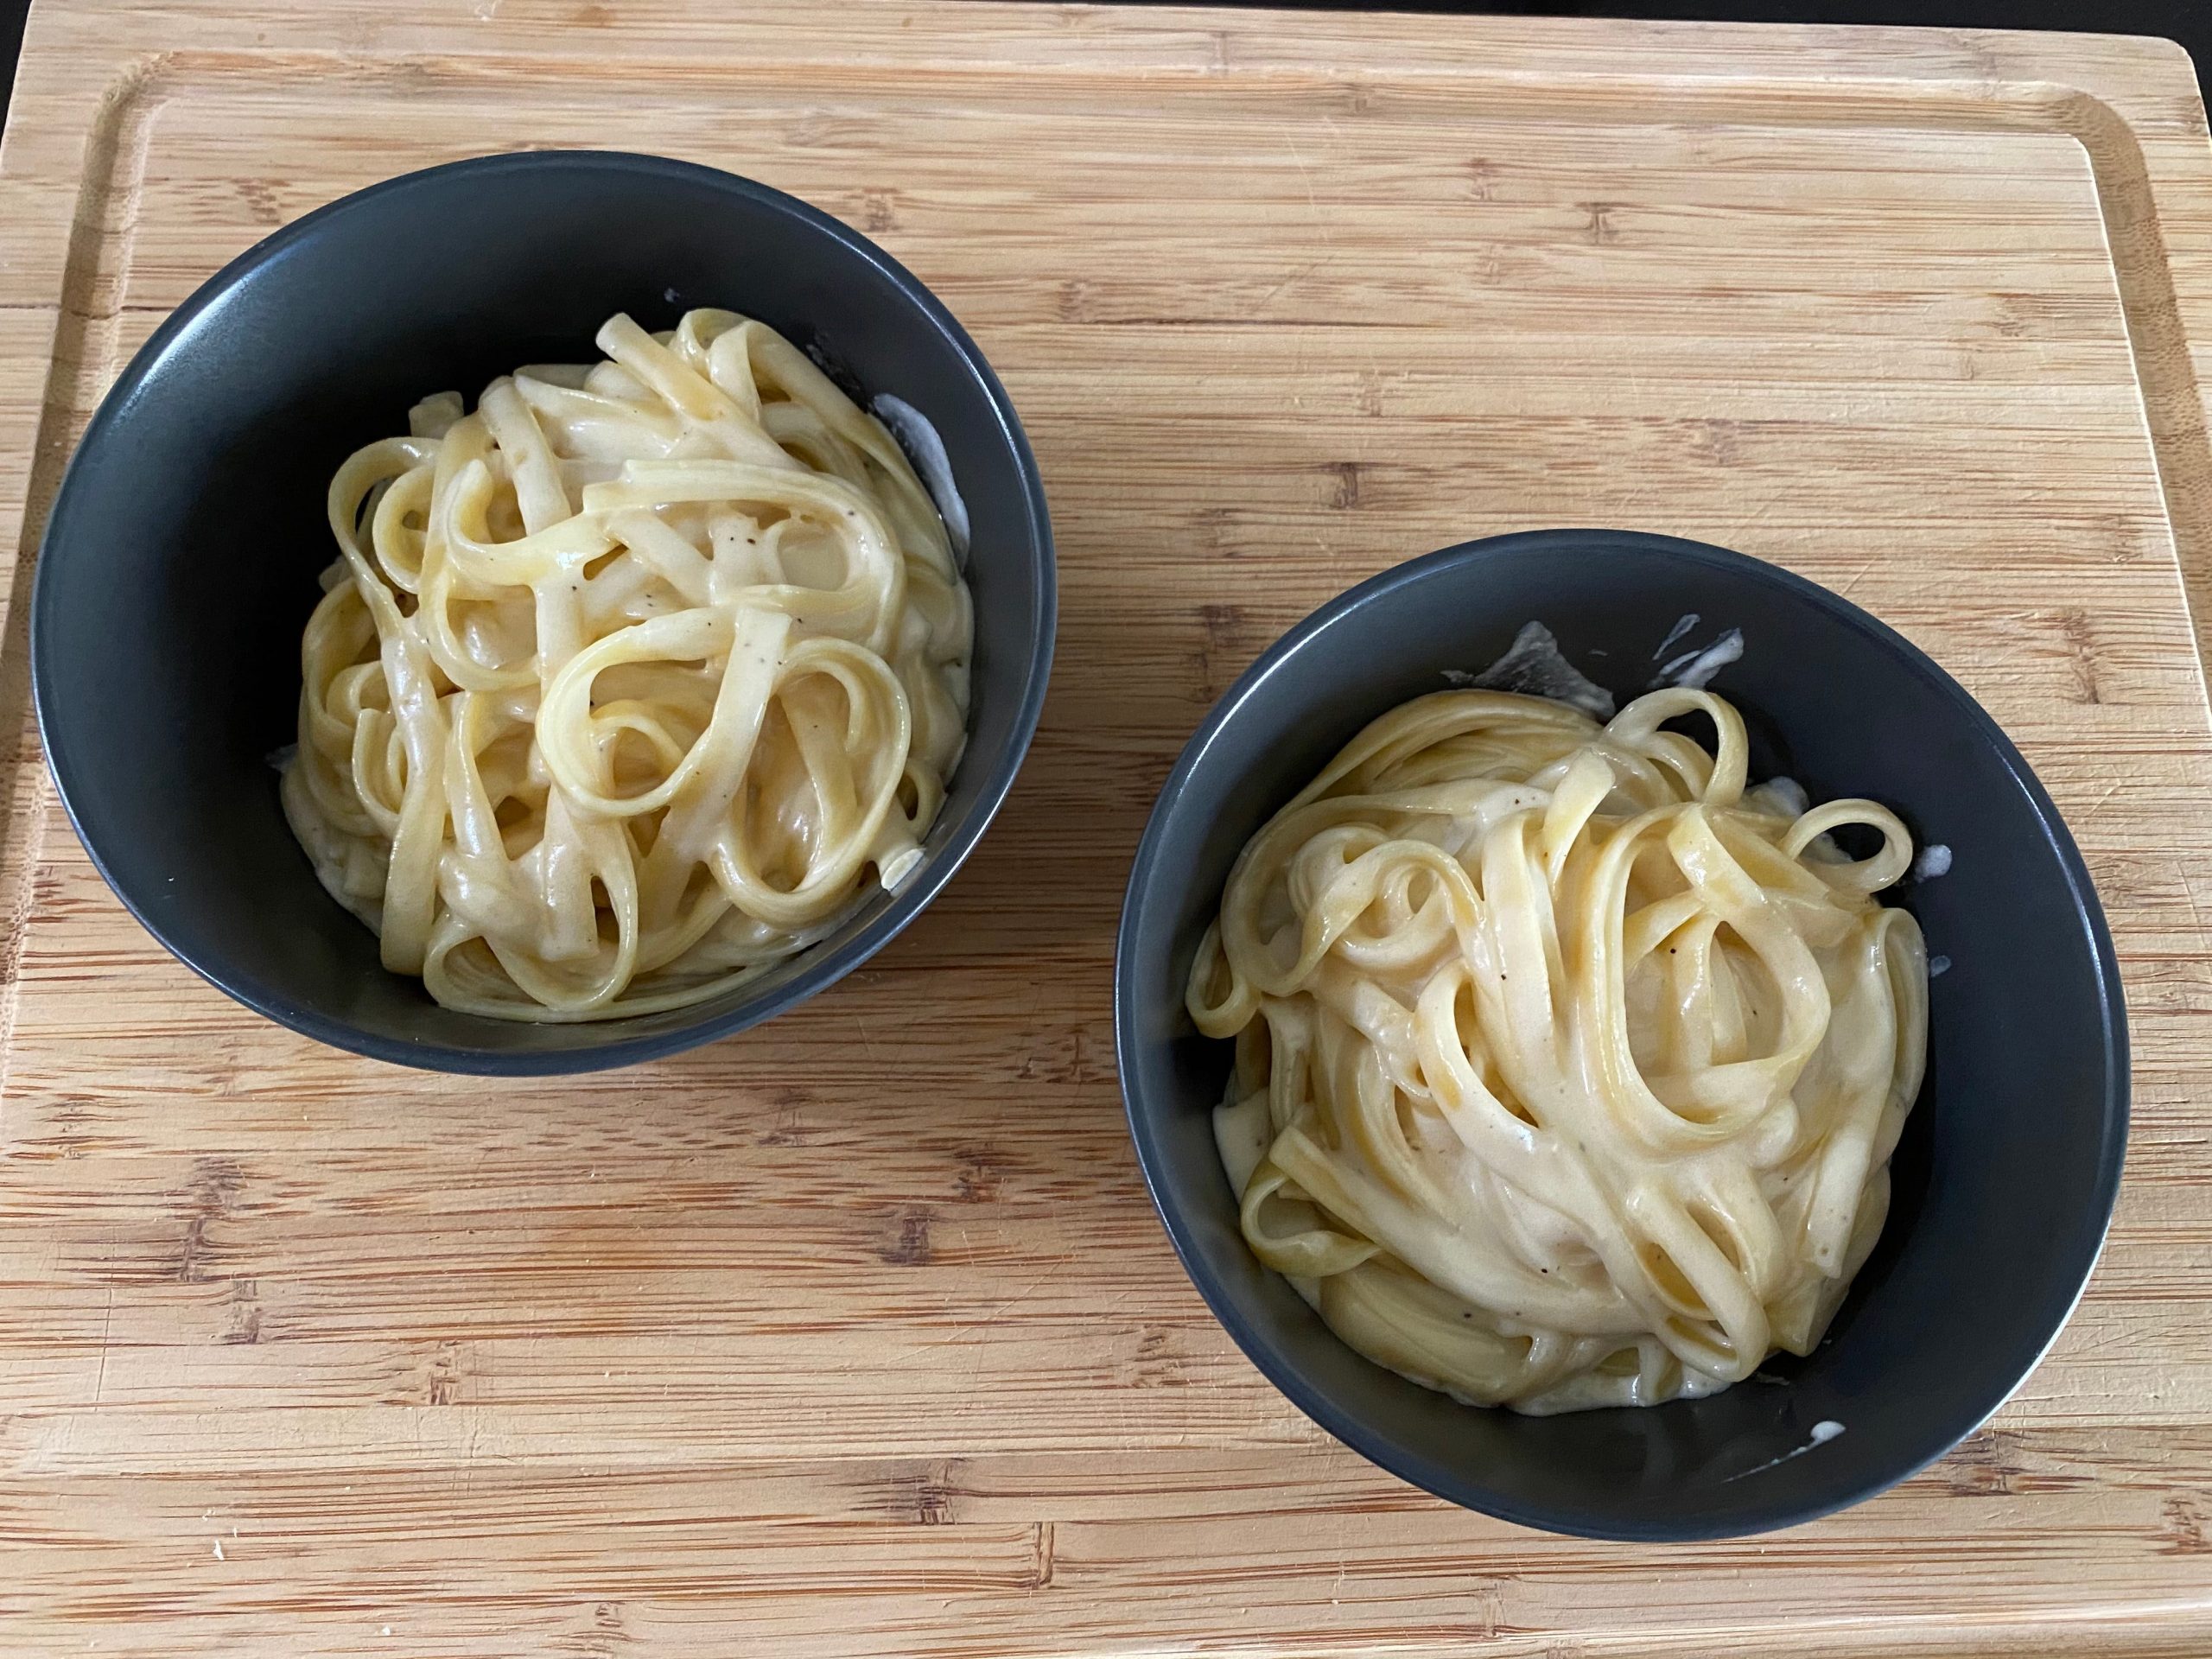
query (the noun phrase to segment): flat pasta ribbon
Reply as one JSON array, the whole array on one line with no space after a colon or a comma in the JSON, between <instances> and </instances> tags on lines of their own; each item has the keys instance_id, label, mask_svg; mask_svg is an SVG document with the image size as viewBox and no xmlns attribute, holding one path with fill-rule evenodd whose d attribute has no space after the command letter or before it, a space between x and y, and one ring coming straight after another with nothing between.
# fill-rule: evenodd
<instances>
[{"instance_id":1,"label":"flat pasta ribbon","mask_svg":"<svg viewBox=\"0 0 2212 1659\"><path fill-rule=\"evenodd\" d=\"M1864 799L1802 808L1791 786L1749 787L1744 723L1728 702L1704 690L1666 689L1635 701L1604 726L1567 705L1495 690L1449 691L1414 700L1369 725L1243 849L1193 964L1185 1000L1201 1033L1236 1040L1236 1060L1215 1128L1248 1242L1356 1349L1415 1381L1474 1402L1541 1413L1702 1395L1743 1379L1773 1351L1810 1351L1874 1243L1888 1207L1887 1164L1924 1070L1928 968L1914 918L1872 899L1910 866L1911 840L1894 814ZM1848 825L1872 832L1879 849L1854 862L1829 837ZM1711 751L1663 722L1701 715L1716 731Z\"/></svg>"},{"instance_id":2,"label":"flat pasta ribbon","mask_svg":"<svg viewBox=\"0 0 2212 1659\"><path fill-rule=\"evenodd\" d=\"M969 596L938 510L892 436L774 329L726 311L696 310L659 335L618 315L598 334L603 362L526 367L492 383L471 414L453 392L426 399L410 413L410 435L370 443L339 468L327 499L338 554L302 640L299 741L282 785L287 817L327 889L379 933L383 961L452 1008L525 1021L598 1020L683 1007L718 995L831 932L874 887L894 886L915 867L965 743L972 623Z\"/></svg>"}]
</instances>

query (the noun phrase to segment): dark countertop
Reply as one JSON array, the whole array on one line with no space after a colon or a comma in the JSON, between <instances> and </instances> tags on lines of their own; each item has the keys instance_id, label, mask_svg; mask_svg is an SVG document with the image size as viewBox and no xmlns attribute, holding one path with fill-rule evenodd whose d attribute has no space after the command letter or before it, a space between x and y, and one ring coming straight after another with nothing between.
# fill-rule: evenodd
<instances>
[{"instance_id":1,"label":"dark countertop","mask_svg":"<svg viewBox=\"0 0 2212 1659\"><path fill-rule=\"evenodd\" d=\"M9 95L11 94L29 0L0 0L0 119L4 119Z\"/></svg>"}]
</instances>

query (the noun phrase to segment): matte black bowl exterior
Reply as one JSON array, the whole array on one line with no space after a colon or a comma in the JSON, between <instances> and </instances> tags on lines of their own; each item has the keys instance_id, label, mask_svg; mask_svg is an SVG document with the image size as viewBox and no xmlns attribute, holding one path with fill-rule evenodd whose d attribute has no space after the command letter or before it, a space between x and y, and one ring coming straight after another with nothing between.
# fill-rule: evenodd
<instances>
[{"instance_id":1,"label":"matte black bowl exterior","mask_svg":"<svg viewBox=\"0 0 2212 1659\"><path fill-rule=\"evenodd\" d=\"M68 469L39 556L32 613L33 677L44 744L72 821L109 883L162 944L239 1001L310 1036L379 1058L442 1069L516 1074L594 1070L669 1053L745 1028L829 985L884 945L934 897L977 841L1011 785L1040 713L1054 638L1055 570L1041 480L1012 405L976 346L921 283L859 234L788 195L705 167L641 156L537 151L467 161L391 180L315 212L248 251L182 304L132 361L104 402ZM938 427L972 521L969 579L976 621L969 744L918 872L895 896L878 896L832 938L740 990L696 1007L604 1023L530 1026L452 1012L379 964L375 937L324 893L283 817L270 753L295 737L302 632L334 550L324 514L329 478L356 446L399 431L420 396L454 388L472 401L490 379L525 362L588 360L596 328L617 309L656 329L702 304L740 309L769 322L865 389L903 397Z\"/></svg>"},{"instance_id":2,"label":"matte black bowl exterior","mask_svg":"<svg viewBox=\"0 0 2212 1659\"><path fill-rule=\"evenodd\" d=\"M2112 947L2088 874L2051 803L2010 741L1959 685L1899 635L1827 590L1744 556L1669 537L1604 531L1556 531L1479 541L1411 562L1340 596L1276 643L1219 702L1171 773L1136 855L1121 925L1116 995L1118 1060L1133 1135L1154 1199L1192 1278L1229 1332L1271 1380L1319 1423L1386 1468L1448 1499L1530 1527L1625 1540L1688 1540L1747 1533L1802 1522L1870 1496L1934 1460L1979 1425L2033 1369L2071 1310L2098 1255L2116 1192L2126 1136L2127 1077L2123 1007ZM1244 1245L1209 1123L1228 1071L1229 1046L1198 1036L1182 1007L1186 969L1235 857L1252 833L1368 721L1411 696L1444 688L1444 669L1481 670L1531 618L1550 626L1572 662L1626 701L1654 675L1653 650L1680 615L1703 616L1695 640L1740 626L1747 650L1713 684L1745 713L1757 779L1787 772L1819 798L1865 794L1897 809L1920 842L1953 848L1954 868L1896 894L1955 966L1931 982L1930 1070L1893 1165L1895 1201L1883 1238L1823 1344L1809 1359L1769 1362L1788 1387L1749 1381L1707 1401L1539 1418L1470 1408L1408 1382L1354 1354ZM1846 1433L1794 1456L1830 1420Z\"/></svg>"}]
</instances>

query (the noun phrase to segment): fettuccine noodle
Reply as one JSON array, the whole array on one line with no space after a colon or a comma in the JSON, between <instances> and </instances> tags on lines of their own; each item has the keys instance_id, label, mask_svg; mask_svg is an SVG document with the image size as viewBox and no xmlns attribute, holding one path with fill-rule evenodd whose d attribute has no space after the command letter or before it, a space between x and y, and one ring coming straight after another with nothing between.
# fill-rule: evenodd
<instances>
[{"instance_id":1,"label":"fettuccine noodle","mask_svg":"<svg viewBox=\"0 0 2212 1659\"><path fill-rule=\"evenodd\" d=\"M471 415L452 392L416 405L406 435L370 443L342 465L328 491L328 521L340 550L304 637L298 746L282 787L288 818L327 890L380 935L382 961L453 1008L522 1020L585 1020L667 1009L708 999L827 935L875 884L894 887L915 865L964 743L972 613L938 511L887 432L772 328L726 311L695 310L658 336L617 315L596 337L608 362L524 368L493 382Z\"/></svg>"},{"instance_id":2,"label":"fettuccine noodle","mask_svg":"<svg viewBox=\"0 0 2212 1659\"><path fill-rule=\"evenodd\" d=\"M1732 705L1708 691L1670 688L1640 697L1605 726L1565 704L1511 693L1456 690L1416 699L1370 724L1244 848L1192 969L1187 1003L1202 1033L1237 1041L1234 1072L1215 1125L1249 1243L1356 1350L1417 1382L1475 1403L1542 1413L1707 1395L1745 1378L1773 1351L1810 1351L1875 1243L1889 1206L1888 1162L1924 1070L1928 966L1913 918L1872 898L1909 869L1910 836L1892 813L1865 799L1810 807L1786 780L1747 790L1745 731ZM1877 832L1879 849L1853 861L1828 836L1847 824ZM1694 713L1718 728L1713 753L1662 722Z\"/></svg>"}]
</instances>

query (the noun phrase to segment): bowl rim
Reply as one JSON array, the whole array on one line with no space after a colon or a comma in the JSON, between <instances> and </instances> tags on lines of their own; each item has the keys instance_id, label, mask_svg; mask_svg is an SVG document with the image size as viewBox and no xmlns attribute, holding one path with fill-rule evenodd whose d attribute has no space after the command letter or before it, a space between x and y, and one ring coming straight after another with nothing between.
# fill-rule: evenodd
<instances>
[{"instance_id":1,"label":"bowl rim","mask_svg":"<svg viewBox=\"0 0 2212 1659\"><path fill-rule=\"evenodd\" d=\"M1446 1501L1522 1526L1574 1536L1630 1542L1684 1542L1746 1535L1809 1522L1866 1500L1929 1466L1985 1423L2041 1364L2077 1306L2103 1250L2118 1193L2130 1119L2131 1086L2125 1004L2113 944L2088 869L2056 805L2003 729L1961 683L1903 635L1840 594L1776 564L1712 544L1644 531L1579 526L1515 532L1456 543L1384 570L1329 600L1274 642L1221 696L1190 739L1162 786L1133 859L1118 925L1114 985L1116 1057L1125 1114L1152 1203L1186 1273L1216 1319L1268 1381L1312 1421L1379 1466ZM1302 1369L1239 1314L1188 1223L1166 1197L1169 1156L1155 1128L1162 1114L1140 1104L1135 1083L1141 1052L1134 1029L1135 938L1141 902L1160 867L1160 845L1196 772L1254 695L1313 639L1353 613L1458 564L1533 552L1590 551L1592 548L1656 554L1766 582L1808 601L1831 621L1866 637L1946 698L1993 751L2025 796L2063 872L2075 914L2092 946L2103 1049L2102 1122L2093 1202L2079 1217L2071 1291L2047 1300L2027 1324L2048 1323L2033 1353L2003 1389L1961 1419L1944 1421L1928 1442L1897 1467L1811 1502L1747 1501L1737 1510L1692 1519L1626 1519L1568 1506L1511 1501L1438 1461L1400 1446L1307 1382Z\"/></svg>"},{"instance_id":2,"label":"bowl rim","mask_svg":"<svg viewBox=\"0 0 2212 1659\"><path fill-rule=\"evenodd\" d=\"M217 988L266 1017L324 1044L372 1058L429 1070L493 1076L580 1074L664 1057L738 1033L804 1001L866 963L914 920L959 870L996 817L1029 750L1046 700L1056 641L1058 588L1055 549L1040 469L1010 397L981 348L935 294L894 257L855 229L800 198L722 168L652 154L593 149L547 149L488 153L397 175L331 200L271 232L222 266L172 311L111 384L71 455L39 542L29 604L30 680L41 747L73 831L110 890L161 944ZM749 206L798 221L885 278L949 342L981 385L1021 480L1030 563L1039 599L1027 639L1014 648L1027 661L1022 694L1009 734L963 823L857 935L812 961L772 995L747 1000L705 1018L645 1034L603 1036L622 1022L578 1022L556 1027L579 1040L515 1051L385 1037L302 1006L276 986L234 972L181 945L114 877L96 831L80 813L75 789L83 761L67 714L53 708L49 569L72 541L83 457L109 445L176 340L241 283L321 233L329 221L387 198L459 179L486 183L520 171L644 176L704 186Z\"/></svg>"}]
</instances>

